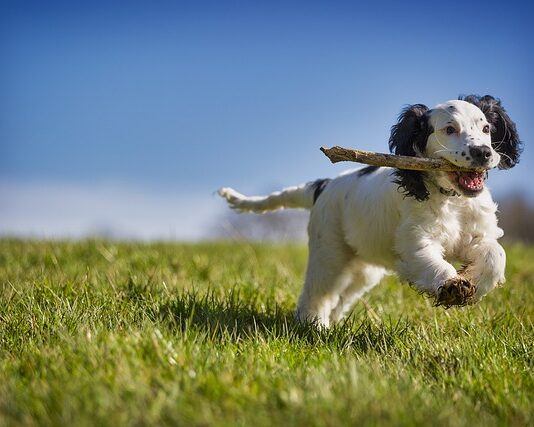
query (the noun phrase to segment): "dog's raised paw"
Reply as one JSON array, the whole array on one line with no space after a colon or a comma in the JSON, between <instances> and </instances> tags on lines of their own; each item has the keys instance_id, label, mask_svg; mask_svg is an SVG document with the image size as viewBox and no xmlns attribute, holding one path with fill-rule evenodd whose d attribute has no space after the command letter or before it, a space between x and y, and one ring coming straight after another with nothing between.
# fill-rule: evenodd
<instances>
[{"instance_id":1,"label":"dog's raised paw","mask_svg":"<svg viewBox=\"0 0 534 427\"><path fill-rule=\"evenodd\" d=\"M444 282L438 289L436 297L434 302L435 306L443 306L446 308L453 306L462 306L470 303L473 299L476 289L475 285L465 277L458 276Z\"/></svg>"}]
</instances>

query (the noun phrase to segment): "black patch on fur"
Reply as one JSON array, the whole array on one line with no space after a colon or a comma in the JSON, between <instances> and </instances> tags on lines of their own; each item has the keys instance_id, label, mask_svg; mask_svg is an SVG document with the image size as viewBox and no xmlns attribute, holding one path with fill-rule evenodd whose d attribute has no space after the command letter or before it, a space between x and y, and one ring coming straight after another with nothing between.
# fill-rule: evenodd
<instances>
[{"instance_id":1,"label":"black patch on fur","mask_svg":"<svg viewBox=\"0 0 534 427\"><path fill-rule=\"evenodd\" d=\"M393 182L399 185L399 190L407 197L412 197L421 202L427 200L429 197L429 193L424 182L425 173L420 171L404 170L399 169L394 174L396 177Z\"/></svg>"},{"instance_id":2,"label":"black patch on fur","mask_svg":"<svg viewBox=\"0 0 534 427\"><path fill-rule=\"evenodd\" d=\"M359 177L364 176L370 174L378 170L379 168L379 166L367 166L361 169L357 172Z\"/></svg>"},{"instance_id":3,"label":"black patch on fur","mask_svg":"<svg viewBox=\"0 0 534 427\"><path fill-rule=\"evenodd\" d=\"M425 153L428 136L434 131L428 122L428 114L430 110L424 104L415 104L407 107L402 111L398 119L398 123L392 127L389 142L390 151L398 155L412 156L416 158L417 152ZM396 178L394 182L399 185L399 189L408 197L413 197L420 202L429 199L429 193L424 182L425 173L420 171L402 170L398 169L395 173Z\"/></svg>"},{"instance_id":4,"label":"black patch on fur","mask_svg":"<svg viewBox=\"0 0 534 427\"><path fill-rule=\"evenodd\" d=\"M501 101L489 95L482 96L474 95L460 96L459 99L469 102L477 106L483 112L491 126L491 137L493 149L501 155L501 161L499 165L499 169L508 169L513 167L519 162L519 158L522 151L522 143L517 132L515 123L510 118L501 104Z\"/></svg>"},{"instance_id":5,"label":"black patch on fur","mask_svg":"<svg viewBox=\"0 0 534 427\"><path fill-rule=\"evenodd\" d=\"M327 185L331 180L332 179L326 178L324 179L319 179L315 181L312 185L314 189L313 201L314 205L315 203Z\"/></svg>"}]
</instances>

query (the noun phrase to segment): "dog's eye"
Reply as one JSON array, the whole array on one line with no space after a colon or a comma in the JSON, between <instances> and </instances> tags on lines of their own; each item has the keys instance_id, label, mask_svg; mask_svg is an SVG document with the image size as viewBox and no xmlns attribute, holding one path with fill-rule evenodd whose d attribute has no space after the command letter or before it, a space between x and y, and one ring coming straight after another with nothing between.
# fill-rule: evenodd
<instances>
[{"instance_id":1,"label":"dog's eye","mask_svg":"<svg viewBox=\"0 0 534 427\"><path fill-rule=\"evenodd\" d=\"M485 125L483 128L483 133L488 134L490 133L490 127L489 125Z\"/></svg>"},{"instance_id":2,"label":"dog's eye","mask_svg":"<svg viewBox=\"0 0 534 427\"><path fill-rule=\"evenodd\" d=\"M456 129L452 126L448 126L446 129L446 134L449 135L456 133Z\"/></svg>"}]
</instances>

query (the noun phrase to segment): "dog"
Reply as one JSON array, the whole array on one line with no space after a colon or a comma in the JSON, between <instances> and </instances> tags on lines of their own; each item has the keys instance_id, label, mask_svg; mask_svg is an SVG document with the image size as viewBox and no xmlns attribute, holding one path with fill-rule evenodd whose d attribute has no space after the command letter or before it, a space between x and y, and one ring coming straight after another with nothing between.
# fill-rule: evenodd
<instances>
[{"instance_id":1,"label":"dog","mask_svg":"<svg viewBox=\"0 0 534 427\"><path fill-rule=\"evenodd\" d=\"M492 289L505 281L506 254L498 240L504 233L497 225L496 206L485 184L488 172L426 172L370 166L344 173L334 179L321 179L264 196L247 197L230 188L221 188L218 193L237 211L263 212L284 208L303 208L311 210L308 227L309 255L304 286L298 302L297 318L302 321L312 321L326 327L343 319L357 299L380 282L384 275L396 272L400 279L411 284L416 290L433 298L435 305L450 307L476 303ZM392 128L389 143L390 151L398 155L444 159L462 168L510 169L518 163L522 147L515 125L497 98L490 96L469 95L440 104L431 109L420 103L405 108ZM456 260L464 265L458 272L451 262Z\"/></svg>"}]
</instances>

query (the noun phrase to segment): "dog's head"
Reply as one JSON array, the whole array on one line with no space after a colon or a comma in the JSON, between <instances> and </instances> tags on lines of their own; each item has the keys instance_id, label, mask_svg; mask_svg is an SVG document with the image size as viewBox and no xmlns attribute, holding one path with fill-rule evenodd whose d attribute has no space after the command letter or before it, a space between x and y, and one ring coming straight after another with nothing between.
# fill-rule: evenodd
<instances>
[{"instance_id":1,"label":"dog's head","mask_svg":"<svg viewBox=\"0 0 534 427\"><path fill-rule=\"evenodd\" d=\"M399 155L442 158L458 166L469 168L492 168L509 169L518 163L521 150L521 144L515 125L501 105L500 101L488 95L483 97L470 95L438 105L432 109L428 109L425 105L417 104L409 106L402 111L397 124L392 127L389 145L392 152ZM473 198L483 192L486 172L453 173L437 172L429 173L416 171L398 170L396 181L408 197L412 196L421 202L430 196L425 181L430 179L444 191Z\"/></svg>"}]
</instances>

